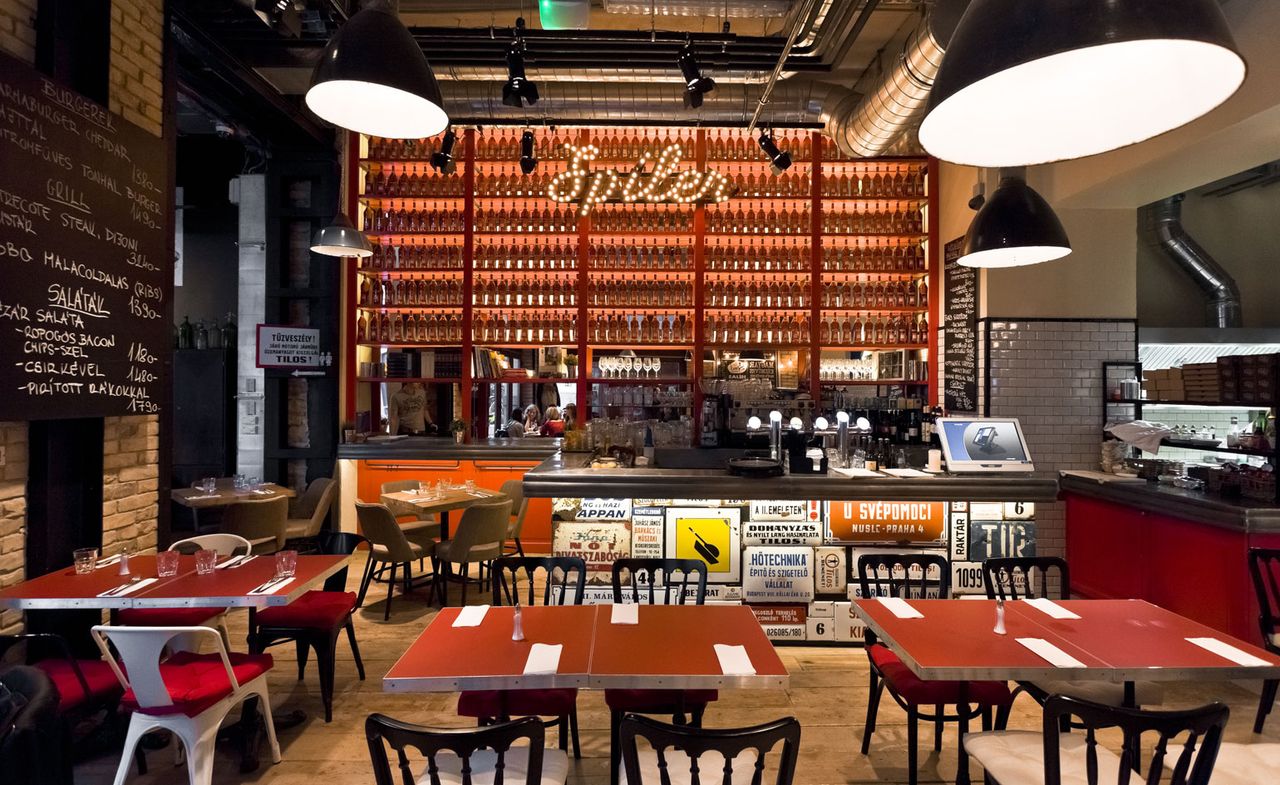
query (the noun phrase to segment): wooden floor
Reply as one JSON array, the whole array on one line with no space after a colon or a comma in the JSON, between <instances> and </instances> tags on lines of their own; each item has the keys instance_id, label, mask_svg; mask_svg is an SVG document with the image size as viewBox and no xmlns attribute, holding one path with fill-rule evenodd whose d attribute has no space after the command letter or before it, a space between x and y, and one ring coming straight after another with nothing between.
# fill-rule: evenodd
<instances>
[{"instance_id":1,"label":"wooden floor","mask_svg":"<svg viewBox=\"0 0 1280 785\"><path fill-rule=\"evenodd\" d=\"M422 591L403 600L397 592L390 623L383 623L385 586L374 585L364 609L357 612L356 627L368 678L359 682L346 640L339 642L333 723L324 723L315 666L311 664L303 681L296 681L296 659L292 645L273 648L276 664L270 679L272 705L278 710L302 709L309 715L304 725L280 733L283 762L272 766L264 746L262 766L253 774L240 774L234 746L220 744L213 782L274 785L372 785L372 774L362 727L367 715L376 711L413 723L441 726L465 726L471 722L457 717L455 694L386 694L381 691L381 677L435 614ZM858 754L868 694L866 657L860 648L785 646L778 650L792 677L787 691L724 691L706 713L707 726L743 726L785 716L797 717L803 728L796 782L806 785L829 783L907 783L904 713L885 695L869 756ZM1219 699L1229 704L1232 712L1228 741L1280 741L1280 710L1272 717L1263 738L1250 733L1257 700L1256 684L1207 683L1171 687L1166 694L1167 707L1188 707ZM582 691L578 700L584 759L571 763L569 782L589 785L608 783L608 713L598 692ZM941 753L932 752L930 727L921 726L920 783L953 781L955 768L955 726L948 726ZM186 767L174 767L170 750L149 751L150 773L141 777L131 770L129 783L186 783ZM119 759L118 748L80 763L75 770L77 785L110 785ZM1039 730L1038 706L1020 696L1009 727ZM234 645L243 649L246 613L233 612L230 628ZM357 559L349 584L354 587L363 564ZM555 730L549 730L548 744L556 744ZM974 765L975 781L981 782L980 770Z\"/></svg>"}]
</instances>

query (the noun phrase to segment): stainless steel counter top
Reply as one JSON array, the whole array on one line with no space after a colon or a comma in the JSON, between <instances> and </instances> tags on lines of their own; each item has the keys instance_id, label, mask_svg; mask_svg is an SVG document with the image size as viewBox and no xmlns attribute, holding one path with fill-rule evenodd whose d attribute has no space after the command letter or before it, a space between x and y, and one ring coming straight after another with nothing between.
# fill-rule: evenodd
<instances>
[{"instance_id":1,"label":"stainless steel counter top","mask_svg":"<svg viewBox=\"0 0 1280 785\"><path fill-rule=\"evenodd\" d=\"M1155 483L1110 478L1098 472L1063 472L1060 481L1061 491L1123 504L1140 510L1249 533L1280 533L1280 507L1246 499L1229 499Z\"/></svg>"},{"instance_id":2,"label":"stainless steel counter top","mask_svg":"<svg viewBox=\"0 0 1280 785\"><path fill-rule=\"evenodd\" d=\"M775 500L1013 501L1055 502L1058 492L1057 476L1049 472L1017 475L943 476L924 478L848 478L838 475L790 475L765 479L740 477L715 469L665 469L659 468L591 469L589 453L562 453L547 459L524 476L524 494L529 497L659 498Z\"/></svg>"},{"instance_id":3,"label":"stainless steel counter top","mask_svg":"<svg viewBox=\"0 0 1280 785\"><path fill-rule=\"evenodd\" d=\"M451 437L407 437L399 440L339 445L338 459L393 461L431 460L455 460L510 461L537 463L557 454L561 439L536 437L520 438L498 438L458 445Z\"/></svg>"}]
</instances>

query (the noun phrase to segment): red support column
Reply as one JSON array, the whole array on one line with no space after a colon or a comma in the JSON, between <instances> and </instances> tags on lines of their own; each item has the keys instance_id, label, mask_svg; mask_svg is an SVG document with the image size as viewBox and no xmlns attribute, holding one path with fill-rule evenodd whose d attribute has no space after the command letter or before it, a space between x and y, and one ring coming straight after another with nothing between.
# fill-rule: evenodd
<instances>
[{"instance_id":1,"label":"red support column","mask_svg":"<svg viewBox=\"0 0 1280 785\"><path fill-rule=\"evenodd\" d=\"M463 188L464 192L463 283L460 347L462 355L460 388L462 421L468 423L470 436L478 436L476 422L472 415L473 382L472 359L473 352L472 325L473 310L472 303L474 256L476 161L476 130L469 128L464 131L463 140Z\"/></svg>"},{"instance_id":2,"label":"red support column","mask_svg":"<svg viewBox=\"0 0 1280 785\"><path fill-rule=\"evenodd\" d=\"M822 237L822 134L814 130L811 140L811 171L810 175L811 187L810 201L811 221L810 333L809 337L810 357L810 393L817 407L821 405L821 389L820 372L821 352L820 329L823 259Z\"/></svg>"}]
</instances>

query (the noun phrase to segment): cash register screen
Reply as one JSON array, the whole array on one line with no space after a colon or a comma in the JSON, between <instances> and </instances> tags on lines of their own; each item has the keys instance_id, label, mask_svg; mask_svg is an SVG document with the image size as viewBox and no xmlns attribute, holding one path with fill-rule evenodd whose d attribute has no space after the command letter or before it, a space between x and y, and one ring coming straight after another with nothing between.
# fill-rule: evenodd
<instances>
[{"instance_id":1,"label":"cash register screen","mask_svg":"<svg viewBox=\"0 0 1280 785\"><path fill-rule=\"evenodd\" d=\"M938 422L941 428L941 440L948 469L955 472L978 471L1033 471L1033 465L1018 420L1013 418L941 418Z\"/></svg>"}]
</instances>

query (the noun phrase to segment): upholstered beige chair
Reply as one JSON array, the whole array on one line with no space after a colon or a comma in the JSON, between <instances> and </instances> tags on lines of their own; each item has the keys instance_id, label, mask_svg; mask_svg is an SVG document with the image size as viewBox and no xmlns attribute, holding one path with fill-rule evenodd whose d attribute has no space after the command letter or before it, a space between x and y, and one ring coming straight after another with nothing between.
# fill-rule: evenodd
<instances>
[{"instance_id":1,"label":"upholstered beige chair","mask_svg":"<svg viewBox=\"0 0 1280 785\"><path fill-rule=\"evenodd\" d=\"M452 573L452 564L463 565L463 583L462 604L466 605L466 594L469 565L473 563L484 565L501 556L510 523L512 504L510 499L501 497L496 500L476 504L466 508L451 538L436 545L436 554L446 582Z\"/></svg>"},{"instance_id":2,"label":"upholstered beige chair","mask_svg":"<svg viewBox=\"0 0 1280 785\"><path fill-rule=\"evenodd\" d=\"M225 532L242 537L250 542L253 554L270 554L283 549L286 538L286 525L288 510L288 499L283 496L267 499L248 499L229 505L225 510L222 527Z\"/></svg>"},{"instance_id":3,"label":"upholstered beige chair","mask_svg":"<svg viewBox=\"0 0 1280 785\"><path fill-rule=\"evenodd\" d=\"M337 484L332 478L317 478L309 484L303 494L290 504L286 527L286 540L313 539L319 535L336 498Z\"/></svg>"},{"instance_id":4,"label":"upholstered beige chair","mask_svg":"<svg viewBox=\"0 0 1280 785\"><path fill-rule=\"evenodd\" d=\"M358 523L362 533L370 542L370 554L355 606L361 607L370 582L390 570L387 599L384 611L384 621L389 620L390 611L397 570L403 567L403 591L407 594L413 586L412 562L432 558L433 568L431 575L433 592L439 587L439 570L435 555L436 544L430 541L425 543L410 540L387 506L356 501Z\"/></svg>"},{"instance_id":5,"label":"upholstered beige chair","mask_svg":"<svg viewBox=\"0 0 1280 785\"><path fill-rule=\"evenodd\" d=\"M507 540L503 551L509 555L514 554L524 556L523 548L520 539L528 509L529 502L523 495L523 485L522 480L514 479L503 483L499 491L512 500L512 511L507 533Z\"/></svg>"}]
</instances>

